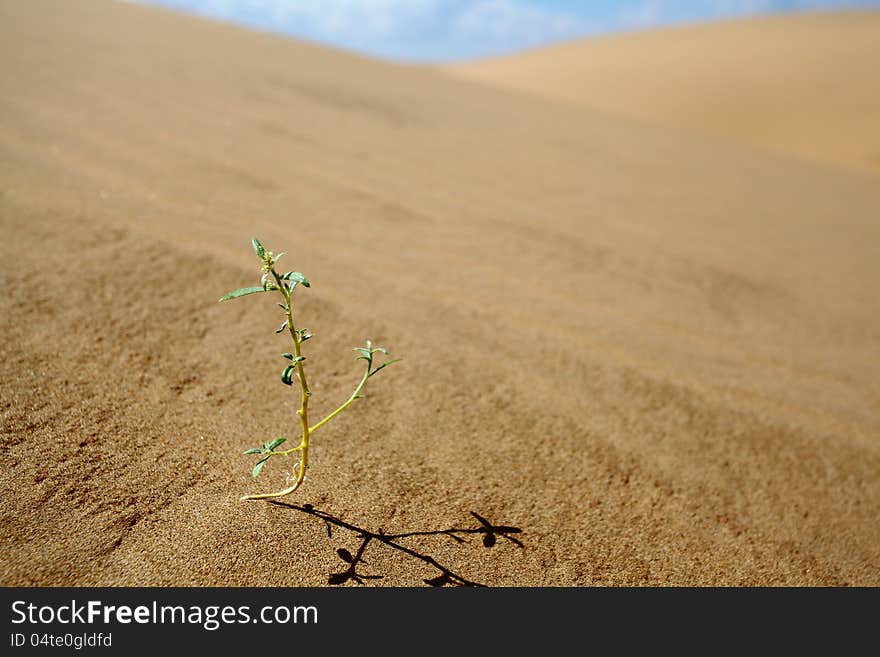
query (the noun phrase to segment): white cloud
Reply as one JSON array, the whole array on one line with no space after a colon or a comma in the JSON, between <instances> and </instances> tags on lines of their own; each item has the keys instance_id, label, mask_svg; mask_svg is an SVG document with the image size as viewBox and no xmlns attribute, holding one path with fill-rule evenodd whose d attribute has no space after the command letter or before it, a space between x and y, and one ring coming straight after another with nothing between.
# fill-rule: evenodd
<instances>
[{"instance_id":1,"label":"white cloud","mask_svg":"<svg viewBox=\"0 0 880 657\"><path fill-rule=\"evenodd\" d=\"M509 0L482 0L477 2L466 3L455 18L454 27L459 36L474 38L489 38L501 40L512 40L529 43L539 42L573 35L583 28L583 23L574 16L560 12L554 12L535 6Z\"/></svg>"},{"instance_id":2,"label":"white cloud","mask_svg":"<svg viewBox=\"0 0 880 657\"><path fill-rule=\"evenodd\" d=\"M297 27L329 37L344 37L359 33L364 36L376 38L389 37L399 33L408 25L430 16L444 0L323 0L319 2L312 0L246 0L256 12L262 9L273 15L276 24L292 27ZM201 0L209 3L217 0Z\"/></svg>"},{"instance_id":3,"label":"white cloud","mask_svg":"<svg viewBox=\"0 0 880 657\"><path fill-rule=\"evenodd\" d=\"M385 57L435 60L472 57L515 50L603 31L647 27L683 21L709 19L778 10L868 3L872 0L687 0L658 0L543 2L536 0L139 0L164 5Z\"/></svg>"},{"instance_id":4,"label":"white cloud","mask_svg":"<svg viewBox=\"0 0 880 657\"><path fill-rule=\"evenodd\" d=\"M573 15L519 0L145 0L207 15L383 55L406 56L406 50L416 57L445 57L519 48L575 35L583 31L582 23ZM449 44L455 44L456 52L445 51Z\"/></svg>"}]
</instances>

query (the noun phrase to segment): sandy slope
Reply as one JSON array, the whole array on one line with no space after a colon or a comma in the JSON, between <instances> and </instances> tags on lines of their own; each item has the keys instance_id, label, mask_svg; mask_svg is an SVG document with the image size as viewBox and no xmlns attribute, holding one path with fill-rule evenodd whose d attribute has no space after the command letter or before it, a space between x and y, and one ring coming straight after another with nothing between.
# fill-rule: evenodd
<instances>
[{"instance_id":1,"label":"sandy slope","mask_svg":"<svg viewBox=\"0 0 880 657\"><path fill-rule=\"evenodd\" d=\"M301 298L302 322L318 335L306 345L317 413L344 399L357 377L349 348L370 336L407 360L376 379L366 401L316 435L313 467L305 487L291 499L368 530L394 533L480 527L470 513L520 528L524 549L505 539L489 550L473 534L460 544L441 534L398 539L468 581L492 585L579 584L880 584L880 251L880 191L874 181L454 80L434 71L393 66L125 3L0 2L0 405L2 432L0 544L2 584L323 584L344 567L335 550L359 546L354 533L301 510L237 501L241 492L257 490L242 450L292 425L293 399L278 378L286 343L274 333L278 310L259 297L218 305L222 292L258 279L248 240L255 233L313 280ZM373 541L359 572L384 576L373 584L411 585L439 575L434 565ZM277 484L280 467L262 475Z\"/></svg>"},{"instance_id":2,"label":"sandy slope","mask_svg":"<svg viewBox=\"0 0 880 657\"><path fill-rule=\"evenodd\" d=\"M451 73L625 116L733 140L859 171L880 174L880 79L876 70L880 55L880 11L797 14L693 26L578 41L501 58L480 60L450 67Z\"/></svg>"}]
</instances>

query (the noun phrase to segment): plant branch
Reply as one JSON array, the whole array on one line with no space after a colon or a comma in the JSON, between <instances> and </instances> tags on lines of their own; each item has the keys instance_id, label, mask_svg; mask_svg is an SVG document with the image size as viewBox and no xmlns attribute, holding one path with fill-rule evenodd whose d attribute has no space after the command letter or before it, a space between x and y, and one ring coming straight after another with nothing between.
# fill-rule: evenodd
<instances>
[{"instance_id":1,"label":"plant branch","mask_svg":"<svg viewBox=\"0 0 880 657\"><path fill-rule=\"evenodd\" d=\"M312 433L331 420L337 415L343 411L355 401L360 398L359 393L363 388L370 375L369 366L368 364L367 370L348 400L309 429L309 432Z\"/></svg>"}]
</instances>

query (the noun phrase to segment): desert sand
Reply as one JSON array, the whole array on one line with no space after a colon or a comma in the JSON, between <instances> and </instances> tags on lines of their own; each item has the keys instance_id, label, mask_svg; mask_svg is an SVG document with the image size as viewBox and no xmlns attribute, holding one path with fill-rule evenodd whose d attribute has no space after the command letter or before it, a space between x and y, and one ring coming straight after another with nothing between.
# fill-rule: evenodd
<instances>
[{"instance_id":1,"label":"desert sand","mask_svg":"<svg viewBox=\"0 0 880 657\"><path fill-rule=\"evenodd\" d=\"M348 568L336 550L358 551L358 531L423 534L369 542L357 571L369 586L419 585L437 578L488 585L879 585L880 579L880 193L876 178L457 78L432 68L396 65L144 6L106 1L64 2L0 2L0 251L1 585L324 585ZM280 311L262 295L219 304L222 293L260 280L252 235L312 280L312 288L298 291L300 323L316 335L304 344L316 418L347 398L360 374L350 349L369 337L405 360L372 379L364 399L314 436L310 474L286 506L239 501L240 495L280 486L285 468L271 463L255 483L243 450L277 435L295 436L297 396L278 380L288 339L275 334ZM436 533L483 526L471 513L512 530L485 548L481 532ZM841 63L840 76L863 74Z\"/></svg>"},{"instance_id":2,"label":"desert sand","mask_svg":"<svg viewBox=\"0 0 880 657\"><path fill-rule=\"evenodd\" d=\"M579 40L504 57L482 59L446 67L453 74L662 125L847 168L857 173L880 174L880 87L877 70L880 53L880 11L847 11L843 12L790 14L694 25Z\"/></svg>"}]
</instances>

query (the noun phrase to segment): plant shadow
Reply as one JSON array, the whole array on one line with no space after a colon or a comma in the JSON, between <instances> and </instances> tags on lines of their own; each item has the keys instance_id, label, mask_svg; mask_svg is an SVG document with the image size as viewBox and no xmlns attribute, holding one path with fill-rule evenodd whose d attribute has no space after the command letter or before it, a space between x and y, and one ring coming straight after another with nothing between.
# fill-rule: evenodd
<instances>
[{"instance_id":1,"label":"plant shadow","mask_svg":"<svg viewBox=\"0 0 880 657\"><path fill-rule=\"evenodd\" d=\"M343 548L338 548L335 553L345 565L345 569L328 575L328 585L341 585L351 581L362 584L367 580L383 579L383 575L367 574L358 571L358 565L367 565L364 556L370 544L380 544L430 565L440 572L436 577L422 580L426 585L434 587L452 586L481 587L486 585L469 580L436 560L432 555L420 552L401 543L406 538L433 536L447 536L459 544L467 543L464 537L472 535L482 536L482 547L489 549L495 546L499 538L509 541L519 548L524 548L523 543L513 535L523 533L519 527L493 524L475 512L469 512L477 524L469 527L452 527L444 529L416 531L392 534L386 533L381 528L375 532L353 524L309 504L298 505L277 501L270 501L273 505L306 514L324 522L329 539L333 537L333 527L353 532L361 541L354 554Z\"/></svg>"}]
</instances>

